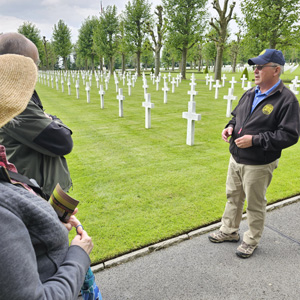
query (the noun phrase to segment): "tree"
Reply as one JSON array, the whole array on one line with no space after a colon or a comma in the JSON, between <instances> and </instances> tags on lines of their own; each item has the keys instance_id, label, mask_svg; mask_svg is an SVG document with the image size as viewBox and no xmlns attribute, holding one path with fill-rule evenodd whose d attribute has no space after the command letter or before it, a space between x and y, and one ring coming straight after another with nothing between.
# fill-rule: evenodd
<instances>
[{"instance_id":1,"label":"tree","mask_svg":"<svg viewBox=\"0 0 300 300\"><path fill-rule=\"evenodd\" d=\"M124 16L121 16L119 22L119 31L118 50L119 54L120 52L121 58L121 63L122 73L126 72L125 71L125 67L126 55L128 52L131 52L130 46L127 42L126 40L125 25Z\"/></svg>"},{"instance_id":2,"label":"tree","mask_svg":"<svg viewBox=\"0 0 300 300\"><path fill-rule=\"evenodd\" d=\"M113 63L113 59L117 51L118 31L119 22L117 15L117 9L115 5L111 6L107 6L103 12L100 17L100 21L94 32L94 42L97 46L101 53L109 60L110 68L112 74L114 65Z\"/></svg>"},{"instance_id":3,"label":"tree","mask_svg":"<svg viewBox=\"0 0 300 300\"><path fill-rule=\"evenodd\" d=\"M216 37L212 37L212 39L216 44L217 49L217 53L215 69L215 79L221 80L221 73L223 62L223 54L226 43L227 37L228 39L228 34L227 30L228 24L232 18L233 10L235 6L236 3L234 2L230 5L230 9L228 15L226 16L227 11L228 7L228 1L230 0L224 0L224 5L222 10L219 3L219 0L214 0L213 3L213 7L217 12L219 16L217 20L217 18L211 19L210 24L215 30L217 34L217 36Z\"/></svg>"},{"instance_id":4,"label":"tree","mask_svg":"<svg viewBox=\"0 0 300 300\"><path fill-rule=\"evenodd\" d=\"M141 60L145 69L147 70L148 66L152 65L153 67L153 61L154 63L153 57L153 53L150 41L148 40L150 39L146 39L144 43L143 44L142 52L141 56Z\"/></svg>"},{"instance_id":5,"label":"tree","mask_svg":"<svg viewBox=\"0 0 300 300\"><path fill-rule=\"evenodd\" d=\"M99 20L95 17L91 17L93 18L87 17L89 18L85 19L79 30L79 34L77 44L77 54L83 58L85 62L85 67L87 71L88 67L88 61L90 58L90 60L92 64L92 69L94 72L94 58L96 54L94 47L93 38L93 34L95 29L99 22Z\"/></svg>"},{"instance_id":6,"label":"tree","mask_svg":"<svg viewBox=\"0 0 300 300\"><path fill-rule=\"evenodd\" d=\"M155 47L151 47L153 51L155 54L155 76L157 77L160 71L160 52L163 45L163 41L166 30L167 29L166 24L166 18L164 21L163 16L163 7L159 5L156 8L155 14L157 15L158 21L156 25L156 30L157 36L155 36L154 30L149 21L147 24L149 33L151 37Z\"/></svg>"},{"instance_id":7,"label":"tree","mask_svg":"<svg viewBox=\"0 0 300 300\"><path fill-rule=\"evenodd\" d=\"M188 50L194 46L200 40L205 27L204 24L205 8L206 0L162 0L163 6L167 16L168 22L168 39L171 44L180 51L182 56L181 63L181 70L182 78L185 79L186 77L186 62Z\"/></svg>"},{"instance_id":8,"label":"tree","mask_svg":"<svg viewBox=\"0 0 300 300\"><path fill-rule=\"evenodd\" d=\"M236 71L236 67L237 57L239 52L241 40L241 34L240 32L236 34L237 40L230 43L230 54L232 66L232 72L235 73Z\"/></svg>"},{"instance_id":9,"label":"tree","mask_svg":"<svg viewBox=\"0 0 300 300\"><path fill-rule=\"evenodd\" d=\"M140 58L142 51L142 46L145 39L147 30L146 25L146 21L148 21L150 17L150 12L151 6L147 0L132 0L132 4L130 1L125 5L125 28L126 32L127 42L132 45L137 57L137 72L139 77L141 75L140 70Z\"/></svg>"},{"instance_id":10,"label":"tree","mask_svg":"<svg viewBox=\"0 0 300 300\"><path fill-rule=\"evenodd\" d=\"M293 46L299 44L300 28L299 22L300 14L300 5L299 0L249 0L247 1L241 1L241 10L245 17L244 19L246 27L246 37L251 48L252 55L256 55L265 48L277 48L285 49L289 46Z\"/></svg>"},{"instance_id":11,"label":"tree","mask_svg":"<svg viewBox=\"0 0 300 300\"><path fill-rule=\"evenodd\" d=\"M44 58L43 45L41 40L40 31L36 26L30 22L24 22L18 29L18 33L22 34L23 35L35 44L38 50L40 58L41 61L44 62Z\"/></svg>"},{"instance_id":12,"label":"tree","mask_svg":"<svg viewBox=\"0 0 300 300\"><path fill-rule=\"evenodd\" d=\"M53 44L54 50L57 56L59 56L63 58L63 63L66 70L67 68L67 56L71 54L72 50L71 35L71 31L68 27L63 21L64 20L59 20L57 26L56 24L54 25L53 34Z\"/></svg>"}]
</instances>

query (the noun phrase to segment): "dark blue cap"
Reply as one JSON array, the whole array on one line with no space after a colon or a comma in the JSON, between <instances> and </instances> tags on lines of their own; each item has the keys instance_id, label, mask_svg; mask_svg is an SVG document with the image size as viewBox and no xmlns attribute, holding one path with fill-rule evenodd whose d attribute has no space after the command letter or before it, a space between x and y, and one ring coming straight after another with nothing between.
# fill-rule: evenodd
<instances>
[{"instance_id":1,"label":"dark blue cap","mask_svg":"<svg viewBox=\"0 0 300 300\"><path fill-rule=\"evenodd\" d=\"M276 63L283 66L285 64L285 60L283 55L281 51L280 50L270 49L264 49L260 54L260 55L254 58L249 59L248 62L249 65L263 65L271 62Z\"/></svg>"}]
</instances>

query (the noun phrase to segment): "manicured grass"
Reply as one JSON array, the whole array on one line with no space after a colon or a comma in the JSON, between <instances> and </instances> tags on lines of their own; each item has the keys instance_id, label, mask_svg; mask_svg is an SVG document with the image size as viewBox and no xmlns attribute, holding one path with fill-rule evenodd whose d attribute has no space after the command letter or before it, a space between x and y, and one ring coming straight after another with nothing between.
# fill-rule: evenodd
<instances>
[{"instance_id":1,"label":"manicured grass","mask_svg":"<svg viewBox=\"0 0 300 300\"><path fill-rule=\"evenodd\" d=\"M81 80L80 99L76 99L74 83L72 89L72 96L68 95L66 83L64 93L48 86L38 82L37 89L47 113L55 114L65 122L73 131L74 148L67 158L74 186L69 195L80 200L78 216L85 228L92 237L95 245L91 256L93 263L99 262L205 225L220 220L226 202L225 185L229 157L228 144L221 140L221 131L230 119L225 117L227 101L223 99L230 86L228 82L233 75L239 81L240 74L227 73L227 81L225 86L219 90L219 98L214 100L215 90L209 91L204 79L204 74L195 73L197 80L196 112L201 114L201 120L196 123L194 147L186 145L186 134L187 120L182 118L182 112L187 111L189 98L188 93L191 73L186 74L188 79L181 82L172 95L169 82L168 104L163 104L162 79L159 92L150 80L149 73L146 72L151 100L156 105L152 110L152 129L145 129L145 110L142 106L144 94L142 87L142 78L138 79L130 97L126 86L119 82L125 96L123 119L118 116L119 109L113 77L110 78L109 88L104 95L105 108L100 110L100 97L94 80L91 90L91 103L87 103L85 91ZM278 168L274 173L274 177L266 197L270 203L300 193L300 160L299 143L283 151ZM240 82L235 85L234 95L239 99L243 92ZM286 72L282 78L289 81L299 74ZM237 104L238 100L233 102L233 107Z\"/></svg>"}]
</instances>

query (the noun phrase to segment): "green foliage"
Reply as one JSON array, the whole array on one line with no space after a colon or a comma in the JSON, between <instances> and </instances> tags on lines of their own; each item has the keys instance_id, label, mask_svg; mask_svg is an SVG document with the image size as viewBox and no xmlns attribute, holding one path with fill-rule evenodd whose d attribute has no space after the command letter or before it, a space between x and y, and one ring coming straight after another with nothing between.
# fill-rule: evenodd
<instances>
[{"instance_id":1,"label":"green foliage","mask_svg":"<svg viewBox=\"0 0 300 300\"><path fill-rule=\"evenodd\" d=\"M186 75L186 62L188 50L194 46L197 42L201 40L204 31L205 25L205 15L206 13L205 8L206 0L162 0L163 5L168 21L168 41L172 46L181 51L182 57L182 66L181 73L184 79Z\"/></svg>"},{"instance_id":2,"label":"green foliage","mask_svg":"<svg viewBox=\"0 0 300 300\"><path fill-rule=\"evenodd\" d=\"M241 79L245 74L245 76L247 79L248 81L249 79L249 75L247 67L245 67L241 75Z\"/></svg>"},{"instance_id":3,"label":"green foliage","mask_svg":"<svg viewBox=\"0 0 300 300\"><path fill-rule=\"evenodd\" d=\"M52 45L53 43L54 50L57 56L61 56L63 58L64 62L64 67L67 68L67 56L71 54L72 49L71 36L71 31L67 25L65 24L63 20L59 20L57 26L56 24L54 25L53 36L53 40Z\"/></svg>"},{"instance_id":4,"label":"green foliage","mask_svg":"<svg viewBox=\"0 0 300 300\"><path fill-rule=\"evenodd\" d=\"M251 50L252 54L256 55L266 48L278 48L282 50L289 46L299 45L300 40L299 39L300 27L299 23L300 11L300 4L298 0L249 0L247 1L241 1L241 9L245 17L244 21L247 29L246 35L248 46Z\"/></svg>"},{"instance_id":5,"label":"green foliage","mask_svg":"<svg viewBox=\"0 0 300 300\"><path fill-rule=\"evenodd\" d=\"M143 41L145 40L147 30L146 23L150 18L150 10L151 6L148 0L132 0L132 2L129 1L125 6L124 21L126 36L127 43L131 45L133 50L137 55L137 70L139 76L140 74L140 57L142 50Z\"/></svg>"},{"instance_id":6,"label":"green foliage","mask_svg":"<svg viewBox=\"0 0 300 300\"><path fill-rule=\"evenodd\" d=\"M119 21L117 15L117 8L115 5L111 6L109 4L103 12L100 17L100 23L96 27L94 31L94 43L99 51L97 52L109 61L110 65L110 71L113 72L113 58L117 52L118 46L118 37Z\"/></svg>"},{"instance_id":7,"label":"green foliage","mask_svg":"<svg viewBox=\"0 0 300 300\"><path fill-rule=\"evenodd\" d=\"M208 74L209 72L207 64L206 67L204 71L204 74Z\"/></svg>"},{"instance_id":8,"label":"green foliage","mask_svg":"<svg viewBox=\"0 0 300 300\"><path fill-rule=\"evenodd\" d=\"M78 39L77 43L76 52L80 58L81 58L86 62L85 66L87 70L87 63L88 59L91 59L93 63L94 61L94 57L96 53L94 48L93 35L95 29L99 22L99 21L96 17L92 17L92 18L88 17L88 18L84 20L79 31Z\"/></svg>"},{"instance_id":9,"label":"green foliage","mask_svg":"<svg viewBox=\"0 0 300 300\"><path fill-rule=\"evenodd\" d=\"M149 66L153 66L154 62L154 58L152 48L149 39L146 39L144 43L143 44L143 51L141 57L141 61L143 64L144 68L146 68L146 70Z\"/></svg>"}]
</instances>

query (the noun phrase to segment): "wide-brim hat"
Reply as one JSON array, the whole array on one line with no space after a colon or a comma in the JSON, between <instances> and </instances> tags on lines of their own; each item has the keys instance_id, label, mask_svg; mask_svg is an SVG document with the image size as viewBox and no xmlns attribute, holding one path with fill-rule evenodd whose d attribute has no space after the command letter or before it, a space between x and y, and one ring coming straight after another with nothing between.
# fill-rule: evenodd
<instances>
[{"instance_id":1,"label":"wide-brim hat","mask_svg":"<svg viewBox=\"0 0 300 300\"><path fill-rule=\"evenodd\" d=\"M283 66L285 64L285 60L283 55L281 51L280 50L272 49L264 49L257 57L249 59L248 62L249 65L263 65L271 62L276 63Z\"/></svg>"},{"instance_id":2,"label":"wide-brim hat","mask_svg":"<svg viewBox=\"0 0 300 300\"><path fill-rule=\"evenodd\" d=\"M11 54L6 54L4 55L0 55L0 127L4 126L8 122L23 111L24 111L33 93L37 79L37 68L32 59L21 55Z\"/></svg>"}]
</instances>

